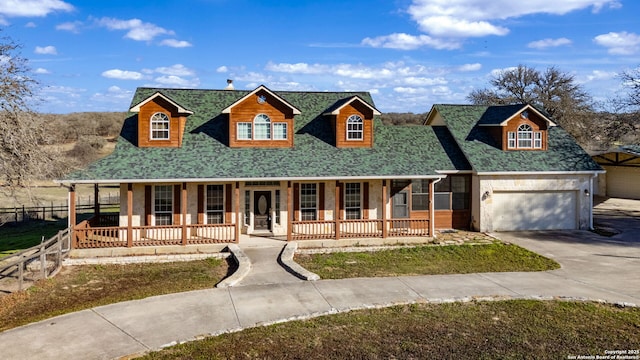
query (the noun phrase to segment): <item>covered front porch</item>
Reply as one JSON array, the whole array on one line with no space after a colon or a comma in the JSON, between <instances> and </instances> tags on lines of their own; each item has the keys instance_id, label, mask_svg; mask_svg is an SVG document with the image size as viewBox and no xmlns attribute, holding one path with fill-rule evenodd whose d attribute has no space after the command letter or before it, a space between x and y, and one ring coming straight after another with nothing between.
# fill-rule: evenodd
<instances>
[{"instance_id":1,"label":"covered front porch","mask_svg":"<svg viewBox=\"0 0 640 360\"><path fill-rule=\"evenodd\" d=\"M80 249L118 247L122 248L178 245L182 246L212 244L239 243L244 235L266 236L289 241L409 238L428 238L433 236L436 216L434 194L442 199L442 193L434 192L434 186L441 178L420 179L378 179L304 180L156 183L120 183L121 201L119 213L101 213L97 203L94 217L76 224L75 201L75 188L72 183L69 190L70 218L73 248Z\"/></svg>"}]
</instances>

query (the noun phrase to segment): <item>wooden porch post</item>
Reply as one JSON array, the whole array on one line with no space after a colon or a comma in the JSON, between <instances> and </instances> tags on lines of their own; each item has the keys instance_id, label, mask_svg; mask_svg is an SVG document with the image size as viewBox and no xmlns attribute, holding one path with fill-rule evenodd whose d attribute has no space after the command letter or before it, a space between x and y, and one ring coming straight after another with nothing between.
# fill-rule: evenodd
<instances>
[{"instance_id":1,"label":"wooden porch post","mask_svg":"<svg viewBox=\"0 0 640 360\"><path fill-rule=\"evenodd\" d=\"M340 217L341 213L340 208L340 184L339 180L336 180L335 189L335 208L334 212L335 228L335 239L338 240L340 239Z\"/></svg>"},{"instance_id":2,"label":"wooden porch post","mask_svg":"<svg viewBox=\"0 0 640 360\"><path fill-rule=\"evenodd\" d=\"M99 186L96 182L96 184L94 184L94 216L97 220L99 225L100 223L100 203L99 190Z\"/></svg>"},{"instance_id":3,"label":"wooden porch post","mask_svg":"<svg viewBox=\"0 0 640 360\"><path fill-rule=\"evenodd\" d=\"M133 208L132 210L133 204L133 184L128 182L127 187L127 247L133 247L133 237L132 218Z\"/></svg>"},{"instance_id":4,"label":"wooden porch post","mask_svg":"<svg viewBox=\"0 0 640 360\"><path fill-rule=\"evenodd\" d=\"M433 237L435 236L435 220L434 199L434 183L433 179L430 179L429 184L429 234L432 238Z\"/></svg>"},{"instance_id":5,"label":"wooden porch post","mask_svg":"<svg viewBox=\"0 0 640 360\"><path fill-rule=\"evenodd\" d=\"M292 241L292 231L294 212L292 182L288 180L287 185L287 241Z\"/></svg>"},{"instance_id":6,"label":"wooden porch post","mask_svg":"<svg viewBox=\"0 0 640 360\"><path fill-rule=\"evenodd\" d=\"M235 182L235 189L234 193L235 201L235 224L236 222L235 229L235 243L239 243L240 235L240 195L239 182Z\"/></svg>"},{"instance_id":7,"label":"wooden porch post","mask_svg":"<svg viewBox=\"0 0 640 360\"><path fill-rule=\"evenodd\" d=\"M187 183L183 181L181 192L181 220L182 218L181 225L182 226L181 237L182 245L185 246L187 245L187 221L186 223L187 217Z\"/></svg>"},{"instance_id":8,"label":"wooden porch post","mask_svg":"<svg viewBox=\"0 0 640 360\"><path fill-rule=\"evenodd\" d=\"M70 184L69 188L68 209L68 225L71 230L72 234L72 248L77 248L77 237L72 233L75 228L76 224L76 201L75 184Z\"/></svg>"},{"instance_id":9,"label":"wooden porch post","mask_svg":"<svg viewBox=\"0 0 640 360\"><path fill-rule=\"evenodd\" d=\"M385 238L387 237L387 210L386 212L387 204L387 182L385 178L383 181L382 179L382 220L383 218L382 225L382 237Z\"/></svg>"}]
</instances>

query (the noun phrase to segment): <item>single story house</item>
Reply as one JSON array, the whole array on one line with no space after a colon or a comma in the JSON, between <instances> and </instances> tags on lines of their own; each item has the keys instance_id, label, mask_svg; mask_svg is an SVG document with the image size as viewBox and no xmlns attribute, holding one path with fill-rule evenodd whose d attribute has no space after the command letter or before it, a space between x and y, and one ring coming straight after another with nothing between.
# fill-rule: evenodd
<instances>
[{"instance_id":1,"label":"single story house","mask_svg":"<svg viewBox=\"0 0 640 360\"><path fill-rule=\"evenodd\" d=\"M70 214L74 248L150 246L240 242L240 234L268 235L289 240L363 238L432 237L436 229L462 228L483 231L534 229L586 229L591 227L593 180L603 170L571 138L547 116L530 105L495 106L435 105L423 126L385 126L368 92L321 92L273 91L262 85L253 90L216 90L137 88L114 153L58 181L69 185L71 210L75 206L75 184L119 184L121 196L120 212L116 215L97 214L91 219L77 224L74 210Z\"/></svg>"},{"instance_id":2,"label":"single story house","mask_svg":"<svg viewBox=\"0 0 640 360\"><path fill-rule=\"evenodd\" d=\"M606 170L606 174L599 177L596 195L621 198L636 199L640 199L640 145L624 145L611 150L600 152L593 155L593 159Z\"/></svg>"}]
</instances>

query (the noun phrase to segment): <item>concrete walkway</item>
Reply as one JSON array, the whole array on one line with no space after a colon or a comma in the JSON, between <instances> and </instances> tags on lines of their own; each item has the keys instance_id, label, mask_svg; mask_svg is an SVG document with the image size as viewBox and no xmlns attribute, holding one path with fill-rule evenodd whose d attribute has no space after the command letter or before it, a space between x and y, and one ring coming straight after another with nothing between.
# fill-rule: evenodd
<instances>
[{"instance_id":1,"label":"concrete walkway","mask_svg":"<svg viewBox=\"0 0 640 360\"><path fill-rule=\"evenodd\" d=\"M212 289L167 295L108 305L57 317L0 333L0 348L3 359L111 359L161 348L168 345L249 327L358 309L419 302L439 302L525 298L542 299L563 298L586 299L616 303L640 304L640 243L612 243L585 231L569 232L518 234L499 234L499 236L552 257L563 265L562 269L548 272L526 273L491 273L460 275L410 276L387 278L364 278L307 282L301 281L286 272L271 273L282 281L274 284L257 274L247 276L239 286L222 289ZM259 245L257 240L255 246L243 245L243 250L254 262L254 270L275 271L272 257L282 248ZM554 237L567 234L571 242L553 241Z\"/></svg>"}]
</instances>

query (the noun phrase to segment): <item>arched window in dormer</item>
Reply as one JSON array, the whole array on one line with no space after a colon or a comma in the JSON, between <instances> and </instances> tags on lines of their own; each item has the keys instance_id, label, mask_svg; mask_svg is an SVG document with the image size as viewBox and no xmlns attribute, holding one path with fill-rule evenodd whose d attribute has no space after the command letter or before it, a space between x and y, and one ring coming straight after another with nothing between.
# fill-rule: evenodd
<instances>
[{"instance_id":1,"label":"arched window in dormer","mask_svg":"<svg viewBox=\"0 0 640 360\"><path fill-rule=\"evenodd\" d=\"M358 115L351 115L347 120L346 124L347 128L346 130L347 140L363 140L363 119Z\"/></svg>"},{"instance_id":2,"label":"arched window in dormer","mask_svg":"<svg viewBox=\"0 0 640 360\"><path fill-rule=\"evenodd\" d=\"M156 112L158 113L153 114L151 118L150 130L151 132L150 136L151 140L168 140L170 133L170 121L169 117L165 114L160 112Z\"/></svg>"},{"instance_id":3,"label":"arched window in dormer","mask_svg":"<svg viewBox=\"0 0 640 360\"><path fill-rule=\"evenodd\" d=\"M531 125L527 124L521 124L517 129L517 131L508 132L508 138L507 149L543 149L543 137L541 131L534 131Z\"/></svg>"},{"instance_id":4,"label":"arched window in dormer","mask_svg":"<svg viewBox=\"0 0 640 360\"><path fill-rule=\"evenodd\" d=\"M264 114L258 114L254 119L254 139L259 140L266 140L271 139L271 120L268 115Z\"/></svg>"},{"instance_id":5,"label":"arched window in dormer","mask_svg":"<svg viewBox=\"0 0 640 360\"><path fill-rule=\"evenodd\" d=\"M517 148L533 148L533 130L529 124L523 124L518 127L517 134Z\"/></svg>"}]
</instances>

